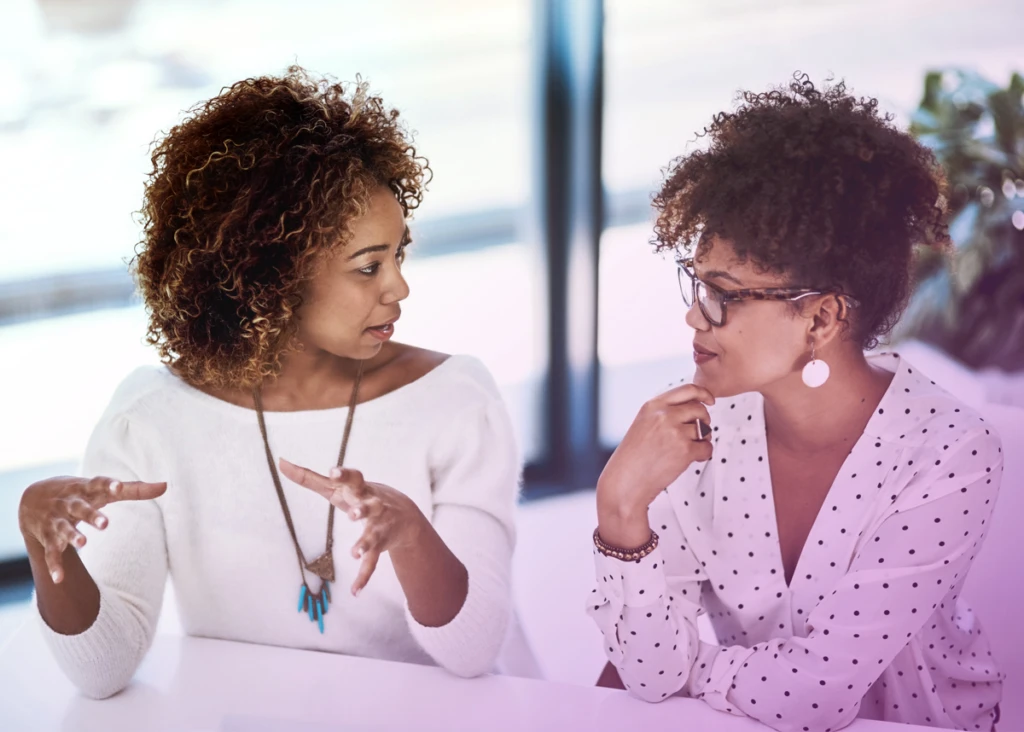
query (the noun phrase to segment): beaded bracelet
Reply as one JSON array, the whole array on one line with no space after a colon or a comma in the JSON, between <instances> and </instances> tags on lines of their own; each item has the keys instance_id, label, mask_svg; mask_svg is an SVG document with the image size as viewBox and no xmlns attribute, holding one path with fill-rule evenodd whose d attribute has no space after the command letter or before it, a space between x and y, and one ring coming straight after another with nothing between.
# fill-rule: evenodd
<instances>
[{"instance_id":1,"label":"beaded bracelet","mask_svg":"<svg viewBox=\"0 0 1024 732\"><path fill-rule=\"evenodd\" d=\"M600 553L624 561L638 561L652 553L658 545L659 537L652 529L650 539L642 546L630 550L614 547L605 543L601 538L599 534L599 529L594 529L593 539L595 546Z\"/></svg>"}]
</instances>

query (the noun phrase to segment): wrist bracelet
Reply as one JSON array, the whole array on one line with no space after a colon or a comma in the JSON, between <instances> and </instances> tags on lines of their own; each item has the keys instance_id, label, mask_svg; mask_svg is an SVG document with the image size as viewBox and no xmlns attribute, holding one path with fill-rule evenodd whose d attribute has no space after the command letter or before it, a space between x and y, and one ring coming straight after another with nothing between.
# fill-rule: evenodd
<instances>
[{"instance_id":1,"label":"wrist bracelet","mask_svg":"<svg viewBox=\"0 0 1024 732\"><path fill-rule=\"evenodd\" d=\"M639 547L632 549L623 549L612 546L604 542L599 535L599 529L594 529L593 540L596 548L601 554L619 559L625 561L638 561L652 553L658 544L659 537L652 529L650 538L646 543Z\"/></svg>"}]
</instances>

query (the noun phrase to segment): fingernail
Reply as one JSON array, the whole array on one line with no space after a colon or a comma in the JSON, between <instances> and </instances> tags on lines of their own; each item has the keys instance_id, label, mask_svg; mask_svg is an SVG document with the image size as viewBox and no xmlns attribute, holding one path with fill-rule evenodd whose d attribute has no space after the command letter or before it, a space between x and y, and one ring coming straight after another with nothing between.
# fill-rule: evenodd
<instances>
[{"instance_id":1,"label":"fingernail","mask_svg":"<svg viewBox=\"0 0 1024 732\"><path fill-rule=\"evenodd\" d=\"M97 518L96 523L97 528L101 529L105 529L108 523L106 518L101 516Z\"/></svg>"},{"instance_id":2,"label":"fingernail","mask_svg":"<svg viewBox=\"0 0 1024 732\"><path fill-rule=\"evenodd\" d=\"M121 484L118 480L113 480L109 486L109 490L111 494L116 495L120 488Z\"/></svg>"},{"instance_id":3,"label":"fingernail","mask_svg":"<svg viewBox=\"0 0 1024 732\"><path fill-rule=\"evenodd\" d=\"M357 588L353 588L352 593L354 597L358 597L361 591L361 589Z\"/></svg>"},{"instance_id":4,"label":"fingernail","mask_svg":"<svg viewBox=\"0 0 1024 732\"><path fill-rule=\"evenodd\" d=\"M293 466L293 463L282 457L280 457L279 460L282 465L291 466Z\"/></svg>"},{"instance_id":5,"label":"fingernail","mask_svg":"<svg viewBox=\"0 0 1024 732\"><path fill-rule=\"evenodd\" d=\"M337 479L341 477L342 472L341 467L335 466L330 469L329 473L329 477L334 478L332 479Z\"/></svg>"},{"instance_id":6,"label":"fingernail","mask_svg":"<svg viewBox=\"0 0 1024 732\"><path fill-rule=\"evenodd\" d=\"M352 520L356 520L360 518L361 513L358 509L354 509L349 512L349 515Z\"/></svg>"},{"instance_id":7,"label":"fingernail","mask_svg":"<svg viewBox=\"0 0 1024 732\"><path fill-rule=\"evenodd\" d=\"M60 579L59 573L56 571L51 572L51 577L54 583L59 583Z\"/></svg>"},{"instance_id":8,"label":"fingernail","mask_svg":"<svg viewBox=\"0 0 1024 732\"><path fill-rule=\"evenodd\" d=\"M80 548L85 545L85 540L83 536L79 536L75 537L74 542L76 547Z\"/></svg>"}]
</instances>

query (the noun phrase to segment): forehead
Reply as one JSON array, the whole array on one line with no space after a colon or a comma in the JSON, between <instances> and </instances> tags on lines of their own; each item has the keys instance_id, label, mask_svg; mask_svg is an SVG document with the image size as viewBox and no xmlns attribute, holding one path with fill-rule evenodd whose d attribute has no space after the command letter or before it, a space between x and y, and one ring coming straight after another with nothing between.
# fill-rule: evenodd
<instances>
[{"instance_id":1,"label":"forehead","mask_svg":"<svg viewBox=\"0 0 1024 732\"><path fill-rule=\"evenodd\" d=\"M743 288L765 288L786 286L786 277L763 269L748 259L742 262L738 257L732 244L727 239L716 237L699 248L694 257L694 269L699 278L708 278L718 284L734 287L738 286L726 279L715 279L710 276L717 272L725 272L741 282Z\"/></svg>"},{"instance_id":2,"label":"forehead","mask_svg":"<svg viewBox=\"0 0 1024 732\"><path fill-rule=\"evenodd\" d=\"M351 229L354 236L371 233L378 235L382 232L400 230L404 232L406 225L403 209L391 191L383 187L378 187L370 197L366 212L352 222Z\"/></svg>"}]
</instances>

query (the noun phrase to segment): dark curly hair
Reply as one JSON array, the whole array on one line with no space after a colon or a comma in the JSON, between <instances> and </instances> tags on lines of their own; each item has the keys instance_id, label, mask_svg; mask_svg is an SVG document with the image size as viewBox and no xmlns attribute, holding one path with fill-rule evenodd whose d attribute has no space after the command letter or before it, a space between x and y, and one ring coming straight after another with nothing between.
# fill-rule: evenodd
<instances>
[{"instance_id":1,"label":"dark curly hair","mask_svg":"<svg viewBox=\"0 0 1024 732\"><path fill-rule=\"evenodd\" d=\"M304 285L313 277L326 254L346 244L351 222L366 211L373 191L382 185L392 190L407 217L419 204L431 171L426 161L418 156L395 110L390 110L359 81L350 89L330 79L314 79L300 67L291 67L284 76L249 78L226 88L217 96L190 109L184 120L154 144L141 215L144 232L131 265L149 314L148 340L188 383L221 387L251 387L280 372L281 358L294 331Z\"/></svg>"},{"instance_id":2,"label":"dark curly hair","mask_svg":"<svg viewBox=\"0 0 1024 732\"><path fill-rule=\"evenodd\" d=\"M910 296L913 258L918 246L948 249L944 174L930 151L892 124L892 115L879 113L877 99L852 97L842 81L817 90L807 75L797 73L789 84L764 93L742 92L736 111L719 113L697 138L708 138L702 149L675 159L666 170L664 184L653 200L657 215L654 244L658 252L670 249L702 255L713 236L721 237L734 245L738 257L763 271L781 274L795 285L846 292L861 303L845 324L864 348L874 348L899 320Z\"/></svg>"}]
</instances>

